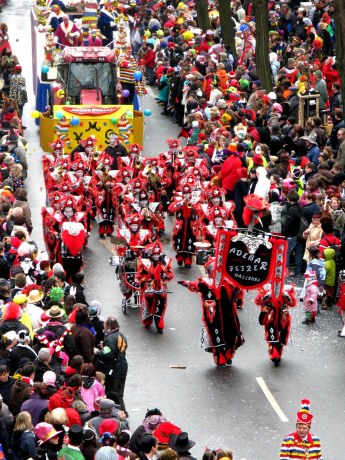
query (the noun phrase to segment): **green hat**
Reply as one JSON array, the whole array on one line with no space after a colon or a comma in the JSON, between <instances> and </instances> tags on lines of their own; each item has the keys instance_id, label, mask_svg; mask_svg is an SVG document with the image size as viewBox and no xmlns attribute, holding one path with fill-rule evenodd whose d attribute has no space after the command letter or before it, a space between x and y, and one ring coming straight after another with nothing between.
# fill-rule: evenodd
<instances>
[{"instance_id":1,"label":"green hat","mask_svg":"<svg viewBox=\"0 0 345 460\"><path fill-rule=\"evenodd\" d=\"M55 301L53 302L58 302L63 299L64 295L64 291L62 288L58 287L52 287L50 291L49 296L50 300Z\"/></svg>"}]
</instances>

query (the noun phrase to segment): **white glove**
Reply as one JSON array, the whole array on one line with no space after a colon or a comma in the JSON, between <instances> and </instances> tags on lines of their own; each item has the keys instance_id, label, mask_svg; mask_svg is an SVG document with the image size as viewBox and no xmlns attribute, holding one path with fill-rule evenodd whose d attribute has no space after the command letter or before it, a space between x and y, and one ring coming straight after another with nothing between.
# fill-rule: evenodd
<instances>
[{"instance_id":1,"label":"white glove","mask_svg":"<svg viewBox=\"0 0 345 460\"><path fill-rule=\"evenodd\" d=\"M115 22L113 21L110 22L110 27L114 27L115 26Z\"/></svg>"},{"instance_id":2,"label":"white glove","mask_svg":"<svg viewBox=\"0 0 345 460\"><path fill-rule=\"evenodd\" d=\"M58 37L56 36L54 36L54 43L58 43Z\"/></svg>"}]
</instances>

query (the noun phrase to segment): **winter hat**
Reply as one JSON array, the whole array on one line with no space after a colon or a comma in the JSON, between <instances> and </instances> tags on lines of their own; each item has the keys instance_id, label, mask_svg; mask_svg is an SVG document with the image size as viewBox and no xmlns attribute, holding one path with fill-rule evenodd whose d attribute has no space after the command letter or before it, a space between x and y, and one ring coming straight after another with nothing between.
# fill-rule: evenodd
<instances>
[{"instance_id":1,"label":"winter hat","mask_svg":"<svg viewBox=\"0 0 345 460\"><path fill-rule=\"evenodd\" d=\"M277 112L281 114L283 110L283 106L282 108L281 104L277 103L273 103L272 108L275 112Z\"/></svg>"},{"instance_id":2,"label":"winter hat","mask_svg":"<svg viewBox=\"0 0 345 460\"><path fill-rule=\"evenodd\" d=\"M53 265L53 273L54 275L58 273L62 273L61 272L65 273L64 269L60 263L57 263Z\"/></svg>"},{"instance_id":3,"label":"winter hat","mask_svg":"<svg viewBox=\"0 0 345 460\"><path fill-rule=\"evenodd\" d=\"M254 164L258 166L262 166L263 164L263 159L261 155L257 154L255 154L252 159Z\"/></svg>"},{"instance_id":4,"label":"winter hat","mask_svg":"<svg viewBox=\"0 0 345 460\"><path fill-rule=\"evenodd\" d=\"M88 308L89 314L90 319L95 318L97 318L101 313L101 308L102 310L101 304L98 300L95 300L91 301Z\"/></svg>"},{"instance_id":5,"label":"winter hat","mask_svg":"<svg viewBox=\"0 0 345 460\"><path fill-rule=\"evenodd\" d=\"M267 96L268 96L268 98L272 100L276 100L277 99L277 95L273 92L269 92Z\"/></svg>"},{"instance_id":6,"label":"winter hat","mask_svg":"<svg viewBox=\"0 0 345 460\"><path fill-rule=\"evenodd\" d=\"M61 366L65 366L67 365L69 361L69 357L68 356L65 352L61 351L60 350L59 357L59 358L61 362Z\"/></svg>"},{"instance_id":7,"label":"winter hat","mask_svg":"<svg viewBox=\"0 0 345 460\"><path fill-rule=\"evenodd\" d=\"M38 359L42 361L44 361L48 359L51 355L50 349L46 348L43 348L39 350L38 355Z\"/></svg>"},{"instance_id":8,"label":"winter hat","mask_svg":"<svg viewBox=\"0 0 345 460\"><path fill-rule=\"evenodd\" d=\"M43 375L43 383L46 383L44 384L54 386L56 382L56 376L55 372L51 371L46 371Z\"/></svg>"}]
</instances>

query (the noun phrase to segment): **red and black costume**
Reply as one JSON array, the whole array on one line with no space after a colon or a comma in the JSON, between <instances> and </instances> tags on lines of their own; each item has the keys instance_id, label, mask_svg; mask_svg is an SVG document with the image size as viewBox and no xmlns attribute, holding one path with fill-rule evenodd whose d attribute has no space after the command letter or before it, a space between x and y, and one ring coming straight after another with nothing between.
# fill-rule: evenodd
<instances>
[{"instance_id":1,"label":"red and black costume","mask_svg":"<svg viewBox=\"0 0 345 460\"><path fill-rule=\"evenodd\" d=\"M184 185L179 190L180 194L176 194L168 209L169 214L175 214L175 221L172 236L173 247L176 252L176 259L179 266L185 265L186 268L190 268L192 264L192 259L196 249L194 245L197 239L198 231L199 216L197 207L197 203L192 201L192 188L188 185Z\"/></svg>"},{"instance_id":2,"label":"red and black costume","mask_svg":"<svg viewBox=\"0 0 345 460\"><path fill-rule=\"evenodd\" d=\"M265 327L265 338L268 344L268 349L271 360L275 363L276 367L280 363L284 345L287 345L289 337L291 324L291 319L289 311L289 307L295 307L297 303L295 296L294 286L285 286L285 290L282 295L282 299L279 306L274 304L272 298L271 285L266 289L259 289L259 294L255 299L255 303L260 306L261 310L259 317L259 323Z\"/></svg>"},{"instance_id":3,"label":"red and black costume","mask_svg":"<svg viewBox=\"0 0 345 460\"><path fill-rule=\"evenodd\" d=\"M156 241L156 242L145 247L145 257L139 257L136 280L140 287L142 302L142 322L145 327L150 327L154 320L158 332L161 333L164 328L164 317L167 306L167 281L171 281L174 277L171 265L171 259L162 254L163 249L161 243Z\"/></svg>"},{"instance_id":4,"label":"red and black costume","mask_svg":"<svg viewBox=\"0 0 345 460\"><path fill-rule=\"evenodd\" d=\"M200 292L202 303L202 318L203 326L201 338L201 347L208 352L212 352L216 366L222 366L231 365L236 349L244 343L237 312L236 301L236 289L227 282L222 285L219 296L217 296L212 275L214 268L214 258L210 258L205 264L205 269L211 277L200 277L195 282L185 281L180 281L177 283L186 287L192 292Z\"/></svg>"}]
</instances>

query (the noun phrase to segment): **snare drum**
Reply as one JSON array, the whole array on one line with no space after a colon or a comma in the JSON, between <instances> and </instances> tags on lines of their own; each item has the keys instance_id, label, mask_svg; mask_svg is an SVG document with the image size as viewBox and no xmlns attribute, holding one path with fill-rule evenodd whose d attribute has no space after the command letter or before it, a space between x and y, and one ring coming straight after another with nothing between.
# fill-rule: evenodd
<instances>
[{"instance_id":1,"label":"snare drum","mask_svg":"<svg viewBox=\"0 0 345 460\"><path fill-rule=\"evenodd\" d=\"M137 260L130 260L126 259L125 262L125 268L126 272L132 272L130 271L136 272L137 270Z\"/></svg>"},{"instance_id":2,"label":"snare drum","mask_svg":"<svg viewBox=\"0 0 345 460\"><path fill-rule=\"evenodd\" d=\"M110 266L118 266L122 263L121 262L122 257L114 255L109 257L109 262Z\"/></svg>"},{"instance_id":3,"label":"snare drum","mask_svg":"<svg viewBox=\"0 0 345 460\"><path fill-rule=\"evenodd\" d=\"M209 250L201 249L203 250L198 250L196 253L196 264L199 265L204 265L208 258L209 257L212 255L213 251L214 250Z\"/></svg>"}]
</instances>

